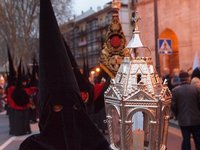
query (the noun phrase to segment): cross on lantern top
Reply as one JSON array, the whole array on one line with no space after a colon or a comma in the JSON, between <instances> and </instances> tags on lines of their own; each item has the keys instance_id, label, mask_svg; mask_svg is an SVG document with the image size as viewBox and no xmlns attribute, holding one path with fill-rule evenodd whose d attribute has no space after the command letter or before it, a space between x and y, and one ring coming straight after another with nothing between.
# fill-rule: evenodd
<instances>
[{"instance_id":1,"label":"cross on lantern top","mask_svg":"<svg viewBox=\"0 0 200 150\"><path fill-rule=\"evenodd\" d=\"M131 24L132 24L134 28L133 27L133 31L137 31L138 29L138 21L142 19L140 18L142 17L138 16L138 12L137 11L133 11L135 12L132 12Z\"/></svg>"}]
</instances>

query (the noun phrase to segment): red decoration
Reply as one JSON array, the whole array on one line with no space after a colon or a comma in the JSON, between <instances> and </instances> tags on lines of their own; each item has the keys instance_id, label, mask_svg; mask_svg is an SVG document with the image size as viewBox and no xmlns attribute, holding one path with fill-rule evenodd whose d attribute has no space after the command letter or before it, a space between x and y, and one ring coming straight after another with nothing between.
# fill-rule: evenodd
<instances>
[{"instance_id":1,"label":"red decoration","mask_svg":"<svg viewBox=\"0 0 200 150\"><path fill-rule=\"evenodd\" d=\"M84 103L85 102L86 104L87 100L88 102L89 96L88 92L81 92L81 96Z\"/></svg>"},{"instance_id":2,"label":"red decoration","mask_svg":"<svg viewBox=\"0 0 200 150\"><path fill-rule=\"evenodd\" d=\"M94 85L94 99L93 97L94 101L96 101L98 97L102 94L102 91L104 87L106 84L106 82L100 82L102 83L98 83Z\"/></svg>"},{"instance_id":3,"label":"red decoration","mask_svg":"<svg viewBox=\"0 0 200 150\"><path fill-rule=\"evenodd\" d=\"M120 47L121 43L121 40L119 36L116 35L112 37L111 40L111 45L115 48L116 48Z\"/></svg>"}]
</instances>

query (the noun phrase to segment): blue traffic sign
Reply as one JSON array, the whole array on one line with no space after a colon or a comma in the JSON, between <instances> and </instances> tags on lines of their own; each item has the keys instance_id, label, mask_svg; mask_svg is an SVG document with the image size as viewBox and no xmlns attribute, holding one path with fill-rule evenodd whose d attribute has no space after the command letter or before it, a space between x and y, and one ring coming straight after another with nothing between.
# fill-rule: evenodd
<instances>
[{"instance_id":1,"label":"blue traffic sign","mask_svg":"<svg viewBox=\"0 0 200 150\"><path fill-rule=\"evenodd\" d=\"M158 50L160 54L172 54L172 40L170 39L158 39Z\"/></svg>"}]
</instances>

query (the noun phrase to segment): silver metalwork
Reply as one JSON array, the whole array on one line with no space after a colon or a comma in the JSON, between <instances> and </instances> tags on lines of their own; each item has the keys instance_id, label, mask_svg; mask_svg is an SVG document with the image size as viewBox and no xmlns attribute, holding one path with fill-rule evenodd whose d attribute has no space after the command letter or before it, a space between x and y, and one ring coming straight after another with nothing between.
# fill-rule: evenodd
<instances>
[{"instance_id":1,"label":"silver metalwork","mask_svg":"<svg viewBox=\"0 0 200 150\"><path fill-rule=\"evenodd\" d=\"M162 82L154 68L153 63L151 57L140 57L125 57L114 79L111 79L110 85L104 94L105 98L105 105L106 109L107 119L110 141L110 147L115 150L158 150L162 150L166 149L167 142L168 124L170 113L171 93L166 84L162 84ZM133 42L133 43L127 46L130 49L143 47L143 45L139 44ZM139 36L134 36L138 33L133 31L133 37L132 41L136 40L133 38L138 38L137 41L140 41Z\"/></svg>"}]
</instances>

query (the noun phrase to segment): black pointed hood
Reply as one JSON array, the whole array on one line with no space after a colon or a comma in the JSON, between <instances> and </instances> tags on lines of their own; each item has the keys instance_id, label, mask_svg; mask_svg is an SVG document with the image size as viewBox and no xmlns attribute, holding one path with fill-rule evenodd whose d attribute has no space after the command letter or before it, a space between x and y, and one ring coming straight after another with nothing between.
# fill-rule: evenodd
<instances>
[{"instance_id":1,"label":"black pointed hood","mask_svg":"<svg viewBox=\"0 0 200 150\"><path fill-rule=\"evenodd\" d=\"M25 72L25 68L23 66L22 58L20 58L19 64L17 70L17 77L16 86L18 87L20 87L25 86L21 84L25 81L26 82L27 82L27 78Z\"/></svg>"},{"instance_id":2,"label":"black pointed hood","mask_svg":"<svg viewBox=\"0 0 200 150\"><path fill-rule=\"evenodd\" d=\"M69 57L68 57L64 43L56 20L50 0L40 0L40 45L39 68L40 86L39 84L40 95L39 100L44 102L43 104L45 109L42 113L47 116L42 119L40 123L42 133L48 135L48 141L54 141L55 144L60 143L60 149L71 150L105 150L109 149L109 145L107 141L92 122L87 114L82 100L80 96L80 92L72 68ZM47 115L46 112L52 110L51 106L56 104L60 104L64 107L60 113L50 112ZM58 138L55 142L55 137ZM91 140L95 139L95 141ZM47 119L52 118L49 120Z\"/></svg>"},{"instance_id":3,"label":"black pointed hood","mask_svg":"<svg viewBox=\"0 0 200 150\"><path fill-rule=\"evenodd\" d=\"M26 75L26 71L24 65L22 65L22 76L25 77Z\"/></svg>"},{"instance_id":4,"label":"black pointed hood","mask_svg":"<svg viewBox=\"0 0 200 150\"><path fill-rule=\"evenodd\" d=\"M85 78L83 74L81 74L80 70L76 61L71 51L64 38L63 39L65 46L68 57L69 55L70 62L72 66L75 77L80 90L81 91L86 91L88 90L90 85L89 84L88 78Z\"/></svg>"},{"instance_id":5,"label":"black pointed hood","mask_svg":"<svg viewBox=\"0 0 200 150\"><path fill-rule=\"evenodd\" d=\"M29 66L27 64L26 68L27 72L26 71L26 76L29 78L31 78L31 74Z\"/></svg>"},{"instance_id":6,"label":"black pointed hood","mask_svg":"<svg viewBox=\"0 0 200 150\"><path fill-rule=\"evenodd\" d=\"M26 81L24 82L28 83L28 77L29 79L27 72L26 74L26 70L24 64L22 60L22 57L21 60L21 74L22 82Z\"/></svg>"},{"instance_id":7,"label":"black pointed hood","mask_svg":"<svg viewBox=\"0 0 200 150\"><path fill-rule=\"evenodd\" d=\"M46 99L46 96L50 96L52 100L51 102L53 103L62 104L64 100L64 93L66 93L66 91L78 91L78 86L75 79L69 59L66 53L66 51L64 43L55 17L51 3L49 0L41 0L40 3L41 8L40 11L40 37L39 68L39 72L40 82L39 86L40 92L40 100L43 101Z\"/></svg>"},{"instance_id":8,"label":"black pointed hood","mask_svg":"<svg viewBox=\"0 0 200 150\"><path fill-rule=\"evenodd\" d=\"M89 77L89 68L87 55L86 57L82 57L84 58L83 63L83 73L84 77L88 79Z\"/></svg>"},{"instance_id":9,"label":"black pointed hood","mask_svg":"<svg viewBox=\"0 0 200 150\"><path fill-rule=\"evenodd\" d=\"M29 74L30 80L29 86L33 86L37 87L38 85L38 79L36 78L37 74L37 69L38 65L35 56L33 59L32 66L32 70L31 75L29 72L30 76Z\"/></svg>"},{"instance_id":10,"label":"black pointed hood","mask_svg":"<svg viewBox=\"0 0 200 150\"><path fill-rule=\"evenodd\" d=\"M22 85L23 72L22 71L22 59L21 57L17 70L17 84L15 85L20 86Z\"/></svg>"},{"instance_id":11,"label":"black pointed hood","mask_svg":"<svg viewBox=\"0 0 200 150\"><path fill-rule=\"evenodd\" d=\"M13 61L10 51L8 44L7 46L8 57L9 67L8 82L8 86L15 85L16 77L16 71L14 67Z\"/></svg>"},{"instance_id":12,"label":"black pointed hood","mask_svg":"<svg viewBox=\"0 0 200 150\"><path fill-rule=\"evenodd\" d=\"M23 83L22 68L22 59L20 59L20 60L17 72L18 72L17 75L17 79L16 86L12 94L13 101L14 101L16 105L21 106L22 106L22 107L27 105L29 102L29 97L23 88L22 81Z\"/></svg>"},{"instance_id":13,"label":"black pointed hood","mask_svg":"<svg viewBox=\"0 0 200 150\"><path fill-rule=\"evenodd\" d=\"M85 52L83 50L82 52L83 66L82 65L83 70L83 74L84 78L88 79L89 77L89 72L88 59L88 55L83 53Z\"/></svg>"}]
</instances>

